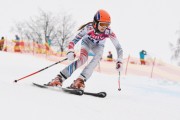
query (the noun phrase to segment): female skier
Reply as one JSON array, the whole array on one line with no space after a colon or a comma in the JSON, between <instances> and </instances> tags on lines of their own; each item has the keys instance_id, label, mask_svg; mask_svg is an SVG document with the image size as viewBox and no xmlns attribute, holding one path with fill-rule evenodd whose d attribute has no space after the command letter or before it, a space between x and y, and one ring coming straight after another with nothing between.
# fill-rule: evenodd
<instances>
[{"instance_id":1,"label":"female skier","mask_svg":"<svg viewBox=\"0 0 180 120\"><path fill-rule=\"evenodd\" d=\"M122 67L122 63L123 51L120 44L119 44L118 40L115 35L110 28L111 20L109 13L104 10L100 9L101 10L98 10L94 17L93 21L81 26L79 29L80 31L70 43L69 43L67 55L68 60L73 61L75 58L74 47L76 43L82 39L80 55L79 59L75 61L68 66L59 73L52 81L45 85L52 86L62 86L63 81L64 81L71 76L74 71L85 63L88 59L88 53L90 50L94 52L95 55L88 65L84 68L80 75L70 86L71 88L84 90L85 86L84 82L88 80L92 74L94 70L101 58L103 53L105 41L106 38L110 38L117 51L117 57L116 68L119 72L120 71Z\"/></svg>"}]
</instances>

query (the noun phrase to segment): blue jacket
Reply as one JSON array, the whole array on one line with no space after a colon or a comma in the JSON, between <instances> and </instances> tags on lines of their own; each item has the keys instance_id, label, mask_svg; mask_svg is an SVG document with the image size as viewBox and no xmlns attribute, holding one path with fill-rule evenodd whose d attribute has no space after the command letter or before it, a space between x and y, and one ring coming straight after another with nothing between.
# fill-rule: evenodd
<instances>
[{"instance_id":1,"label":"blue jacket","mask_svg":"<svg viewBox=\"0 0 180 120\"><path fill-rule=\"evenodd\" d=\"M141 51L140 54L140 59L144 59L145 55L146 55L146 51Z\"/></svg>"}]
</instances>

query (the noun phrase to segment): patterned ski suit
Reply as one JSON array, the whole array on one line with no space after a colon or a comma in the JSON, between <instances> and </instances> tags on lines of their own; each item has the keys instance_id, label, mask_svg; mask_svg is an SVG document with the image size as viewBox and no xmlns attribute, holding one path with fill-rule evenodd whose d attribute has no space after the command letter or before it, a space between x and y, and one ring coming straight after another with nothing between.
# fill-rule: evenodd
<instances>
[{"instance_id":1,"label":"patterned ski suit","mask_svg":"<svg viewBox=\"0 0 180 120\"><path fill-rule=\"evenodd\" d=\"M122 62L123 52L123 51L115 35L110 28L108 28L103 32L105 33L98 33L96 34L94 29L91 23L90 23L83 28L69 44L69 49L74 49L75 44L82 39L80 55L79 59L75 61L68 66L60 72L62 76L66 79L71 76L74 71L85 63L88 59L88 53L90 50L95 54L93 58L86 67L85 67L80 75L81 79L83 76L84 80L84 81L88 80L92 74L94 69L97 65L101 58L103 53L105 41L106 41L106 38L110 38L117 51L117 54L118 60Z\"/></svg>"}]
</instances>

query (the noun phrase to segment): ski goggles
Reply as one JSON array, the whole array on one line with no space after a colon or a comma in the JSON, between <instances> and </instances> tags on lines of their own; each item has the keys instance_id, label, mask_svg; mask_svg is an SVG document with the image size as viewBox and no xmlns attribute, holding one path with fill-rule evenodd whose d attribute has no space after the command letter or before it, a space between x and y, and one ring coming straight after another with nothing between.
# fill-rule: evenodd
<instances>
[{"instance_id":1,"label":"ski goggles","mask_svg":"<svg viewBox=\"0 0 180 120\"><path fill-rule=\"evenodd\" d=\"M108 22L99 22L99 25L102 27L109 27L110 23Z\"/></svg>"}]
</instances>

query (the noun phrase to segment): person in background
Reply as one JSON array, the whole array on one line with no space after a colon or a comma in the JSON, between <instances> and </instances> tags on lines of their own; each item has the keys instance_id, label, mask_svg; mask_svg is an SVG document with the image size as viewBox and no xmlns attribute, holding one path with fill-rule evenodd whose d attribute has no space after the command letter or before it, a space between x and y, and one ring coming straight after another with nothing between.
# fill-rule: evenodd
<instances>
[{"instance_id":1,"label":"person in background","mask_svg":"<svg viewBox=\"0 0 180 120\"><path fill-rule=\"evenodd\" d=\"M20 39L18 35L15 35L15 40L18 40L19 42Z\"/></svg>"},{"instance_id":2,"label":"person in background","mask_svg":"<svg viewBox=\"0 0 180 120\"><path fill-rule=\"evenodd\" d=\"M107 57L107 61L113 61L113 56L111 52L112 51L109 51Z\"/></svg>"},{"instance_id":3,"label":"person in background","mask_svg":"<svg viewBox=\"0 0 180 120\"><path fill-rule=\"evenodd\" d=\"M20 39L18 35L15 35L15 40L12 41L15 43L14 48L14 52L21 52L20 45Z\"/></svg>"},{"instance_id":4,"label":"person in background","mask_svg":"<svg viewBox=\"0 0 180 120\"><path fill-rule=\"evenodd\" d=\"M0 51L2 51L4 46L4 42L5 40L3 36L0 41Z\"/></svg>"},{"instance_id":5,"label":"person in background","mask_svg":"<svg viewBox=\"0 0 180 120\"><path fill-rule=\"evenodd\" d=\"M145 65L146 63L145 59L145 55L147 55L147 52L145 50L141 50L143 51L140 51L139 56L140 54L140 61L141 65Z\"/></svg>"}]
</instances>

